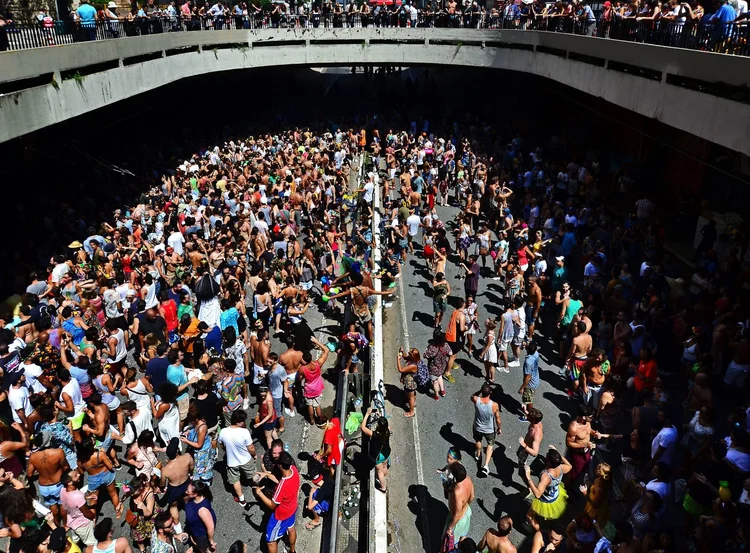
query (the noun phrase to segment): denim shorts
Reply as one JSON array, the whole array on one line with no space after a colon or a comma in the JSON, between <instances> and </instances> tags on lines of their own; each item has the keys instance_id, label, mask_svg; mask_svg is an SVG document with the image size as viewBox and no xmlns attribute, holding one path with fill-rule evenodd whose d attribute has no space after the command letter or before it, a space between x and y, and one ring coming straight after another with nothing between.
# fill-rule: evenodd
<instances>
[{"instance_id":1,"label":"denim shorts","mask_svg":"<svg viewBox=\"0 0 750 553\"><path fill-rule=\"evenodd\" d=\"M58 483L50 485L43 485L39 484L39 494L42 504L47 507L61 503L60 494L63 487L62 483Z\"/></svg>"},{"instance_id":2,"label":"denim shorts","mask_svg":"<svg viewBox=\"0 0 750 553\"><path fill-rule=\"evenodd\" d=\"M111 484L115 481L115 471L102 471L104 472L94 475L89 475L88 480L88 488L91 492L97 490L102 487L105 487Z\"/></svg>"}]
</instances>

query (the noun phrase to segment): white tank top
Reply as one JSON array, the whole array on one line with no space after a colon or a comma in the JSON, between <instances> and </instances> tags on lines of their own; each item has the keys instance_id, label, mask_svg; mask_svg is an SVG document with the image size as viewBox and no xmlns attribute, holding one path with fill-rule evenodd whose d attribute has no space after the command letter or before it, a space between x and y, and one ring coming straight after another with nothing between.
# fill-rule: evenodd
<instances>
[{"instance_id":1,"label":"white tank top","mask_svg":"<svg viewBox=\"0 0 750 553\"><path fill-rule=\"evenodd\" d=\"M126 358L127 354L127 346L125 342L124 332L122 329L118 329L117 333L114 335L117 340L114 362L118 362Z\"/></svg>"}]
</instances>

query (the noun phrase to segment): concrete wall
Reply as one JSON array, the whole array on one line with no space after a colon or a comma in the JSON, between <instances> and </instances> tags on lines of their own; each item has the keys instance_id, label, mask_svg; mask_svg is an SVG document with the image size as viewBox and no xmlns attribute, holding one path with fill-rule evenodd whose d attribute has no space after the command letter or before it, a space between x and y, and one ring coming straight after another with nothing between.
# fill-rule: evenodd
<instances>
[{"instance_id":1,"label":"concrete wall","mask_svg":"<svg viewBox=\"0 0 750 553\"><path fill-rule=\"evenodd\" d=\"M667 75L677 75L709 82L721 81L738 87L750 84L750 58L552 33L524 31L488 31L449 29L279 29L260 30L175 33L0 53L0 84L52 73L55 83L26 89L0 96L0 141L5 141L95 109L112 106L115 102L187 77L219 71L289 65L319 66L334 65L446 65L503 69L529 73L549 78L746 154L750 154L750 106L667 83ZM109 62L117 67L75 79L62 80L61 72ZM634 65L652 72L649 79L609 68L611 62ZM140 62L131 58L155 53L159 58ZM197 51L172 55L181 48L197 48ZM567 58L578 54L588 56L584 62Z\"/></svg>"}]
</instances>

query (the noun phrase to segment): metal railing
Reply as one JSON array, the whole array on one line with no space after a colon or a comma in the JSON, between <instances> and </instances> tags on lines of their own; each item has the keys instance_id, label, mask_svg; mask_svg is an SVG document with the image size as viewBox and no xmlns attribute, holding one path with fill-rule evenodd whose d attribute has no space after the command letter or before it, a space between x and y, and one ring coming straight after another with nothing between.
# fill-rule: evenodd
<instances>
[{"instance_id":1,"label":"metal railing","mask_svg":"<svg viewBox=\"0 0 750 553\"><path fill-rule=\"evenodd\" d=\"M15 22L0 28L0 50L18 50L91 41L176 32L209 31L279 28L311 28L332 29L374 27L488 29L532 30L592 36L603 38L746 56L750 55L749 41L750 27L746 24L719 24L695 22L676 22L664 20L648 21L617 18L611 21L587 21L571 18L524 15L505 17L500 12L451 14L444 12L419 11L415 19L407 10L380 9L368 14L311 13L306 15L294 15L260 12L250 15L175 17L138 17L121 20L96 21L91 24L58 20L46 27L42 22L24 23Z\"/></svg>"}]
</instances>

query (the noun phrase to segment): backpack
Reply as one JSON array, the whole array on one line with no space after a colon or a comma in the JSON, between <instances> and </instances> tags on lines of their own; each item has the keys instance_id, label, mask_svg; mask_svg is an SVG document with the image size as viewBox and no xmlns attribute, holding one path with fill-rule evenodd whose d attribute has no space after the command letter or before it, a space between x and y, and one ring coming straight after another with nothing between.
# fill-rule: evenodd
<instances>
[{"instance_id":1,"label":"backpack","mask_svg":"<svg viewBox=\"0 0 750 553\"><path fill-rule=\"evenodd\" d=\"M423 387L427 385L429 381L429 370L428 366L424 361L420 360L417 365L418 369L414 376L414 379L418 387Z\"/></svg>"},{"instance_id":2,"label":"backpack","mask_svg":"<svg viewBox=\"0 0 750 553\"><path fill-rule=\"evenodd\" d=\"M209 274L205 274L195 283L195 292L196 298L200 301L208 301L215 297L219 292L219 285L213 277Z\"/></svg>"}]
</instances>

